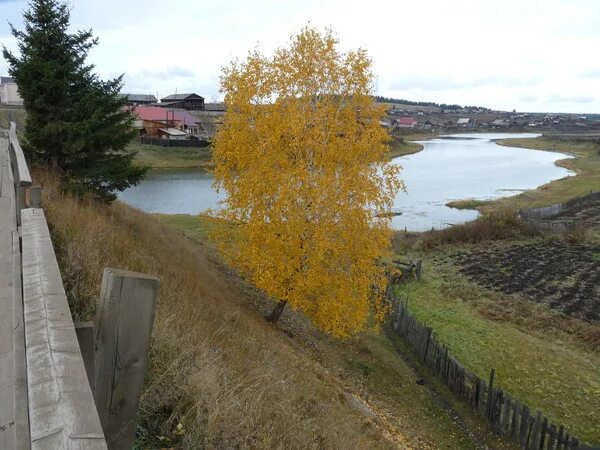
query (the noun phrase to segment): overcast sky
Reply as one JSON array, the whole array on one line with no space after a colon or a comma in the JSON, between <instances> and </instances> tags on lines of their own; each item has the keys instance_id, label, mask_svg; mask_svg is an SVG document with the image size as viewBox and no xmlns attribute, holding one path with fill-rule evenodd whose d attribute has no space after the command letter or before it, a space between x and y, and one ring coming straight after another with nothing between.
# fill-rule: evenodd
<instances>
[{"instance_id":1,"label":"overcast sky","mask_svg":"<svg viewBox=\"0 0 600 450\"><path fill-rule=\"evenodd\" d=\"M428 0L424 1L282 0L249 1L245 0L206 1L156 0L72 0L72 24L74 28L93 28L101 43L89 57L103 78L125 73L125 92L165 95L176 92L196 92L210 101L220 98L218 80L221 67L256 46L265 52L287 43L289 36L308 23L321 28L332 26L344 48L366 47L373 59L377 83L377 94L406 99L486 106L503 110L600 113L600 0L510 0L496 1ZM0 0L0 41L10 48L16 47L6 21L21 27L21 12L27 5L22 0ZM0 59L0 74L6 74L6 62Z\"/></svg>"}]
</instances>

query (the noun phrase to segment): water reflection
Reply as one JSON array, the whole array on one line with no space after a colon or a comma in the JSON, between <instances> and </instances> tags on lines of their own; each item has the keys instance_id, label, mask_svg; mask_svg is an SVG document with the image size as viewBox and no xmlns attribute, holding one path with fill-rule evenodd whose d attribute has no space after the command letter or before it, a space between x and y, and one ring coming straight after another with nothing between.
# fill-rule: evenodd
<instances>
[{"instance_id":1,"label":"water reflection","mask_svg":"<svg viewBox=\"0 0 600 450\"><path fill-rule=\"evenodd\" d=\"M445 206L448 201L470 198L486 200L515 194L525 189L533 189L546 183L572 174L571 172L554 164L556 160L568 157L564 154L534 150L505 147L494 144L493 139L513 137L536 137L536 134L471 134L455 135L422 142L424 149L418 153L394 159L394 163L402 165L401 176L405 183L407 191L398 193L393 207L403 214L392 219L394 228L417 231L444 227L476 218L477 211L452 209ZM119 197L122 201L145 211L172 214L197 214L208 208L216 208L220 199L224 198L224 194L217 194L212 187L212 175L200 169L152 170L142 183L121 193Z\"/></svg>"}]
</instances>

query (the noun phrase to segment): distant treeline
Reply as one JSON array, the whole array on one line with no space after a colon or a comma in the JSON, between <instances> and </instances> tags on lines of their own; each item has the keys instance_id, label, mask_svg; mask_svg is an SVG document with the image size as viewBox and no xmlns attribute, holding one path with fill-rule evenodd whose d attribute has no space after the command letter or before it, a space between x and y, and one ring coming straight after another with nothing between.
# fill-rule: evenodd
<instances>
[{"instance_id":1,"label":"distant treeline","mask_svg":"<svg viewBox=\"0 0 600 450\"><path fill-rule=\"evenodd\" d=\"M488 108L477 106L463 106L456 104L450 104L430 102L416 101L412 101L404 99L398 99L380 96L374 96L375 100L378 102L398 104L402 104L414 106L420 106L435 107L443 109L477 109L489 111L491 110Z\"/></svg>"}]
</instances>

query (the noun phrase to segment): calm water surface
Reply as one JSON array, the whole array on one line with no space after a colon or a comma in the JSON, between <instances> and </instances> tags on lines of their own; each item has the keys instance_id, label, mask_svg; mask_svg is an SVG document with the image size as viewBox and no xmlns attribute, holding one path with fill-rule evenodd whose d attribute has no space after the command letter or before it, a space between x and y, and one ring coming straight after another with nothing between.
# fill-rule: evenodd
<instances>
[{"instance_id":1,"label":"calm water surface","mask_svg":"<svg viewBox=\"0 0 600 450\"><path fill-rule=\"evenodd\" d=\"M401 178L405 181L406 192L398 192L393 207L402 214L391 219L395 228L417 231L445 227L477 218L477 212L470 210L457 210L444 206L449 201L470 198L485 200L514 195L523 190L536 188L550 181L575 174L554 164L557 160L570 157L566 154L500 146L494 143L493 139L518 137L523 138L539 136L535 134L517 134L496 133L492 134L464 134L448 136L421 142L425 148L416 154L395 158L393 162L402 166ZM121 193L119 197L121 201L148 212L174 214L197 214L209 208L216 208L225 195L216 193L212 187L213 176L200 169L176 169L172 170L153 170L140 184Z\"/></svg>"}]
</instances>

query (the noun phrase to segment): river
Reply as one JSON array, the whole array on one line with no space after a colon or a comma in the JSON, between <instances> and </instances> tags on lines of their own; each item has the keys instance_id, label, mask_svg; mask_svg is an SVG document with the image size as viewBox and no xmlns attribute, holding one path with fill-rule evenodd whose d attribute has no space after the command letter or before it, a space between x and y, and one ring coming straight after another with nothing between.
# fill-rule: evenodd
<instances>
[{"instance_id":1,"label":"river","mask_svg":"<svg viewBox=\"0 0 600 450\"><path fill-rule=\"evenodd\" d=\"M554 152L499 146L493 140L507 138L535 138L538 134L524 133L483 133L446 136L420 142L424 146L423 150L415 154L395 158L392 163L402 165L401 177L406 184L406 192L398 192L394 202L394 209L402 213L392 218L393 228L421 231L433 228L441 228L475 219L479 213L473 210L458 210L444 206L449 201L469 198L487 200L516 194L524 190L533 189L554 180L575 174L554 164L558 160L571 156ZM217 208L219 200L225 197L212 188L213 176L202 169L165 169L150 171L145 179L138 185L122 192L118 197L121 201L147 212L173 214L197 214L209 208Z\"/></svg>"}]
</instances>

